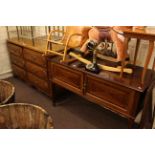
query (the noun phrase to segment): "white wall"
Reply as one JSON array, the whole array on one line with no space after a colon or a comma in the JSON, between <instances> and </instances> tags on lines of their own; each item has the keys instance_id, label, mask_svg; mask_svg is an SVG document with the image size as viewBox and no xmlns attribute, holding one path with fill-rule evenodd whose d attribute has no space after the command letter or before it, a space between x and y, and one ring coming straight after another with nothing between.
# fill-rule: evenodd
<instances>
[{"instance_id":1,"label":"white wall","mask_svg":"<svg viewBox=\"0 0 155 155\"><path fill-rule=\"evenodd\" d=\"M140 46L140 48L138 52L136 63L136 65L140 66L144 66L145 61L148 51L148 46L149 42L144 40L142 40ZM136 40L134 39L132 39L129 44L129 51L128 51L130 54L131 60L133 61L134 54L135 50ZM152 68L153 62L155 55L155 47L153 53L153 54L150 61L149 66L149 68Z\"/></svg>"},{"instance_id":2,"label":"white wall","mask_svg":"<svg viewBox=\"0 0 155 155\"><path fill-rule=\"evenodd\" d=\"M4 26L0 26L0 79L6 78L12 76L11 70L12 72L11 68L9 56L6 44L7 34L6 27Z\"/></svg>"}]
</instances>

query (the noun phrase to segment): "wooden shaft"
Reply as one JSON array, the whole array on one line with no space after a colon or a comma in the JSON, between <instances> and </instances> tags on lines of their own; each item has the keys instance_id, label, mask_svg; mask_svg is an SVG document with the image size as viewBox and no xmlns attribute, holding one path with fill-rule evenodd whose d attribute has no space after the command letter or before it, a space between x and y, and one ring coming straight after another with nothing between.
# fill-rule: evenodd
<instances>
[{"instance_id":1,"label":"wooden shaft","mask_svg":"<svg viewBox=\"0 0 155 155\"><path fill-rule=\"evenodd\" d=\"M61 56L65 55L62 53L58 53L60 52L50 50L46 50L46 51L57 55Z\"/></svg>"},{"instance_id":2,"label":"wooden shaft","mask_svg":"<svg viewBox=\"0 0 155 155\"><path fill-rule=\"evenodd\" d=\"M47 30L47 26L45 26L45 30L46 36L48 35Z\"/></svg>"},{"instance_id":3,"label":"wooden shaft","mask_svg":"<svg viewBox=\"0 0 155 155\"><path fill-rule=\"evenodd\" d=\"M152 70L155 71L155 59L154 57L153 63Z\"/></svg>"},{"instance_id":4,"label":"wooden shaft","mask_svg":"<svg viewBox=\"0 0 155 155\"><path fill-rule=\"evenodd\" d=\"M118 68L114 67L107 66L100 64L97 65L101 68L100 69L114 72L121 72L121 68L119 66ZM69 55L73 57L86 64L91 64L92 62L83 58L80 56L72 52L70 52ZM132 74L132 69L128 68L124 68L123 71L124 72L130 74Z\"/></svg>"},{"instance_id":5,"label":"wooden shaft","mask_svg":"<svg viewBox=\"0 0 155 155\"><path fill-rule=\"evenodd\" d=\"M33 46L35 46L34 35L34 28L35 27L31 26L31 37Z\"/></svg>"},{"instance_id":6,"label":"wooden shaft","mask_svg":"<svg viewBox=\"0 0 155 155\"><path fill-rule=\"evenodd\" d=\"M60 31L60 26L57 26L57 30ZM58 33L58 37L60 37L60 33Z\"/></svg>"},{"instance_id":7,"label":"wooden shaft","mask_svg":"<svg viewBox=\"0 0 155 155\"><path fill-rule=\"evenodd\" d=\"M137 39L135 52L134 59L133 65L134 64L135 66L136 62L136 61L138 53L140 43L140 39Z\"/></svg>"},{"instance_id":8,"label":"wooden shaft","mask_svg":"<svg viewBox=\"0 0 155 155\"><path fill-rule=\"evenodd\" d=\"M56 30L56 26L52 26L52 28L54 32L54 37L56 35L56 31L54 30Z\"/></svg>"},{"instance_id":9,"label":"wooden shaft","mask_svg":"<svg viewBox=\"0 0 155 155\"><path fill-rule=\"evenodd\" d=\"M154 46L154 42L155 41L151 40L149 42L149 48L148 52L144 66L143 72L142 75L142 80L141 81L143 85L144 81L147 69L149 63L153 52Z\"/></svg>"},{"instance_id":10,"label":"wooden shaft","mask_svg":"<svg viewBox=\"0 0 155 155\"><path fill-rule=\"evenodd\" d=\"M16 28L18 40L19 42L19 30L17 25Z\"/></svg>"},{"instance_id":11,"label":"wooden shaft","mask_svg":"<svg viewBox=\"0 0 155 155\"><path fill-rule=\"evenodd\" d=\"M10 27L6 26L7 31L8 39L10 39L9 28Z\"/></svg>"},{"instance_id":12,"label":"wooden shaft","mask_svg":"<svg viewBox=\"0 0 155 155\"><path fill-rule=\"evenodd\" d=\"M125 61L124 58L121 62L121 68L120 77L124 76L123 75L125 65Z\"/></svg>"},{"instance_id":13,"label":"wooden shaft","mask_svg":"<svg viewBox=\"0 0 155 155\"><path fill-rule=\"evenodd\" d=\"M129 38L127 37L125 37L124 43L124 47L123 51L126 52L128 48L128 46ZM123 75L124 70L125 58L122 60L122 65L120 75L121 78Z\"/></svg>"},{"instance_id":14,"label":"wooden shaft","mask_svg":"<svg viewBox=\"0 0 155 155\"><path fill-rule=\"evenodd\" d=\"M48 26L48 35L51 31L51 28L52 27Z\"/></svg>"}]
</instances>

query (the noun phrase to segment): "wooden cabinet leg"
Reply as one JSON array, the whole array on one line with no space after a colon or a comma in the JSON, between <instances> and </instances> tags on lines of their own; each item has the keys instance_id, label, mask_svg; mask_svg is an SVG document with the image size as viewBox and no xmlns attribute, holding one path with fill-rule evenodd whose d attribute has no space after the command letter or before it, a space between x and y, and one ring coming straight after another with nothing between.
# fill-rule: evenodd
<instances>
[{"instance_id":1,"label":"wooden cabinet leg","mask_svg":"<svg viewBox=\"0 0 155 155\"><path fill-rule=\"evenodd\" d=\"M51 83L52 96L52 100L53 106L56 106L56 102L55 89L55 84L53 83Z\"/></svg>"},{"instance_id":2,"label":"wooden cabinet leg","mask_svg":"<svg viewBox=\"0 0 155 155\"><path fill-rule=\"evenodd\" d=\"M134 124L134 120L132 119L128 119L128 128L131 129L132 129Z\"/></svg>"}]
</instances>

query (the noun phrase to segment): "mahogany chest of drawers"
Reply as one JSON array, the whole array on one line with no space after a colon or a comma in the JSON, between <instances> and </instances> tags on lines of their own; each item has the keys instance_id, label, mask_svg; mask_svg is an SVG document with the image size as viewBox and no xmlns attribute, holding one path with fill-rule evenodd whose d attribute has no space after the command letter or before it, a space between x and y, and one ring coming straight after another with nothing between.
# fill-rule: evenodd
<instances>
[{"instance_id":1,"label":"mahogany chest of drawers","mask_svg":"<svg viewBox=\"0 0 155 155\"><path fill-rule=\"evenodd\" d=\"M39 50L34 50L28 47L26 47L19 43L20 44L15 44L11 42L8 41L7 46L8 46L8 50L10 54L10 58L12 63L12 67L14 75L18 77L36 88L49 96L51 96L51 91L49 82L48 78L47 63L46 59L43 55L43 54L44 53Z\"/></svg>"}]
</instances>

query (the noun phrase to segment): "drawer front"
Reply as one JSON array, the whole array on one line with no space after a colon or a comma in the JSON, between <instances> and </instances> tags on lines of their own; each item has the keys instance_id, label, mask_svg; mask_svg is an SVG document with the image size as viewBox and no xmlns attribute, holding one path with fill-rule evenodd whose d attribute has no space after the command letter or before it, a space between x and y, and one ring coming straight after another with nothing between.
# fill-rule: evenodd
<instances>
[{"instance_id":1,"label":"drawer front","mask_svg":"<svg viewBox=\"0 0 155 155\"><path fill-rule=\"evenodd\" d=\"M31 73L27 73L27 77L29 82L33 85L41 90L42 92L49 93L49 86L47 82L41 79L40 79L32 74Z\"/></svg>"},{"instance_id":2,"label":"drawer front","mask_svg":"<svg viewBox=\"0 0 155 155\"><path fill-rule=\"evenodd\" d=\"M7 45L8 47L8 51L13 54L17 56L22 56L22 47L9 43Z\"/></svg>"},{"instance_id":3,"label":"drawer front","mask_svg":"<svg viewBox=\"0 0 155 155\"><path fill-rule=\"evenodd\" d=\"M12 65L12 67L14 75L15 75L24 80L26 79L26 74L25 70L24 70L21 68L15 65Z\"/></svg>"},{"instance_id":4,"label":"drawer front","mask_svg":"<svg viewBox=\"0 0 155 155\"><path fill-rule=\"evenodd\" d=\"M18 65L20 67L24 68L25 62L22 58L14 55L15 54L10 54L11 62L14 64Z\"/></svg>"},{"instance_id":5,"label":"drawer front","mask_svg":"<svg viewBox=\"0 0 155 155\"><path fill-rule=\"evenodd\" d=\"M96 79L91 77L92 76L87 76L86 91L86 93L85 91L87 97L100 104L100 105L111 109L122 114L124 114L128 115L130 112L131 107L134 103L135 91L129 89L121 86L120 85L112 84L109 82L104 81L100 79Z\"/></svg>"},{"instance_id":6,"label":"drawer front","mask_svg":"<svg viewBox=\"0 0 155 155\"><path fill-rule=\"evenodd\" d=\"M47 80L47 70L46 69L41 67L29 62L26 62L26 70L41 78L45 80Z\"/></svg>"},{"instance_id":7,"label":"drawer front","mask_svg":"<svg viewBox=\"0 0 155 155\"><path fill-rule=\"evenodd\" d=\"M44 56L42 56L42 54L38 52L28 49L24 48L23 52L24 56L25 59L30 61L40 66L45 67L46 67L46 60Z\"/></svg>"},{"instance_id":8,"label":"drawer front","mask_svg":"<svg viewBox=\"0 0 155 155\"><path fill-rule=\"evenodd\" d=\"M72 70L66 67L56 64L52 64L52 81L62 86L63 87L80 94L83 93L83 73L82 73L78 71Z\"/></svg>"}]
</instances>

